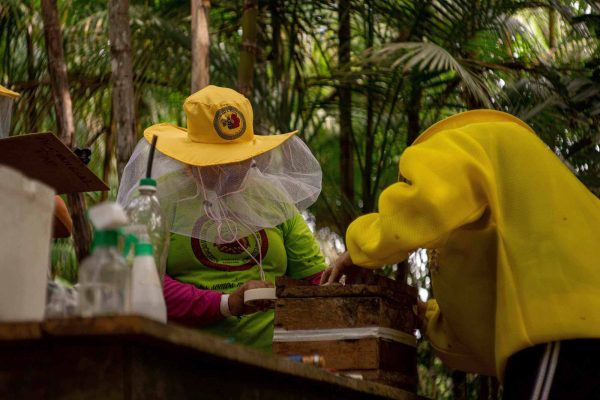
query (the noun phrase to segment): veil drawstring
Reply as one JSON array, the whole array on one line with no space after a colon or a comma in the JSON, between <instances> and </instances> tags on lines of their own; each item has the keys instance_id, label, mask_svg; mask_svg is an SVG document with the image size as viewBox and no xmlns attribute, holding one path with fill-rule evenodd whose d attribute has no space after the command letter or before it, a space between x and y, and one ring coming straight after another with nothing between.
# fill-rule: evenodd
<instances>
[{"instance_id":1,"label":"veil drawstring","mask_svg":"<svg viewBox=\"0 0 600 400\"><path fill-rule=\"evenodd\" d=\"M194 176L199 182L202 189L204 201L203 202L203 208L208 219L216 224L217 234L217 239L222 243L229 243L236 241L237 243L252 260L256 263L259 268L260 279L266 282L266 278L262 263L262 244L259 239L259 235L251 229L239 219L237 221L223 214L226 214L220 210L214 210L212 202L208 201L207 195L201 174L198 168L192 168L192 172ZM238 229L237 224L241 225L248 230L252 232L258 251L258 261L254 256L240 241L238 237ZM225 223L229 232L233 234L233 239L228 240L222 236L223 223Z\"/></svg>"}]
</instances>

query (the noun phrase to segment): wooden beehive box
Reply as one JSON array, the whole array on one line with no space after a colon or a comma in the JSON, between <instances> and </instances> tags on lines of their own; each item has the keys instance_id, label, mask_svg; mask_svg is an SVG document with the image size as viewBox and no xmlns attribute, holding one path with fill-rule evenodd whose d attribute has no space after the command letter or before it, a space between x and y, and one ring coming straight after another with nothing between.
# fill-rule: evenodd
<instances>
[{"instance_id":1,"label":"wooden beehive box","mask_svg":"<svg viewBox=\"0 0 600 400\"><path fill-rule=\"evenodd\" d=\"M317 354L325 359L326 367L340 373L415 391L417 383L416 360L416 340L414 334L416 319L413 312L417 293L415 288L382 277L378 277L368 284L321 286L311 285L304 281L282 278L277 279L277 299L275 311L275 328L273 344L273 352L283 356L298 355L309 356Z\"/></svg>"}]
</instances>

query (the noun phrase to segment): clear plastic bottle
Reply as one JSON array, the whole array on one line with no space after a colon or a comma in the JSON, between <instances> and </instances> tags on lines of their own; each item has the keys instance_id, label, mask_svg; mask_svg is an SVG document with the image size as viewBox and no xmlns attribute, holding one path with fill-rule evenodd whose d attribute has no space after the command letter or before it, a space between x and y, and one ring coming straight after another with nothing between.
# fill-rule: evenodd
<instances>
[{"instance_id":1,"label":"clear plastic bottle","mask_svg":"<svg viewBox=\"0 0 600 400\"><path fill-rule=\"evenodd\" d=\"M135 244L135 255L132 270L131 301L131 312L166 324L167 316L166 306L161 284L155 263L152 246L145 235L142 235L139 242Z\"/></svg>"},{"instance_id":2,"label":"clear plastic bottle","mask_svg":"<svg viewBox=\"0 0 600 400\"><path fill-rule=\"evenodd\" d=\"M157 268L161 284L162 284L166 268L166 261L169 241L165 215L162 213L159 201L156 195L156 180L149 178L145 178L140 181L138 189L139 195L135 197L126 205L125 210L131 225L142 225L146 226L147 232L154 250L155 263Z\"/></svg>"},{"instance_id":3,"label":"clear plastic bottle","mask_svg":"<svg viewBox=\"0 0 600 400\"><path fill-rule=\"evenodd\" d=\"M82 316L87 317L105 315L114 315L125 314L129 312L130 298L130 269L117 249L119 234L118 230L97 230L94 236L93 253L83 261L79 268L79 296L80 312Z\"/></svg>"}]
</instances>

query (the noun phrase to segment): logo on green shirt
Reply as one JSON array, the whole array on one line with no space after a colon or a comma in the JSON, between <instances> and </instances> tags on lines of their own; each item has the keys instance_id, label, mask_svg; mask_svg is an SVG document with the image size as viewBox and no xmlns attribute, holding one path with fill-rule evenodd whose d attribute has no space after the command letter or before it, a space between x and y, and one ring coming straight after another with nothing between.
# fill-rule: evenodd
<instances>
[{"instance_id":1,"label":"logo on green shirt","mask_svg":"<svg viewBox=\"0 0 600 400\"><path fill-rule=\"evenodd\" d=\"M228 242L214 243L202 240L192 237L191 242L193 252L198 261L208 268L224 271L240 271L249 269L253 267L257 264L255 260L265 257L268 250L268 239L265 230L261 230L253 235ZM206 233L216 236L217 228L215 222L204 216L197 220L194 227L194 232L203 234L193 234L197 237L201 236L204 237L209 236Z\"/></svg>"}]
</instances>

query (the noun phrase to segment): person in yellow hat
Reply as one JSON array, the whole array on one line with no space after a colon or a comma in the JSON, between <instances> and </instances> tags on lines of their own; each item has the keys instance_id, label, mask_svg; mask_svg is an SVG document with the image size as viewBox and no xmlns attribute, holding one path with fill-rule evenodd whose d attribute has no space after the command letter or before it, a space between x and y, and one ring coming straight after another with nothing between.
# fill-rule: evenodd
<instances>
[{"instance_id":1,"label":"person in yellow hat","mask_svg":"<svg viewBox=\"0 0 600 400\"><path fill-rule=\"evenodd\" d=\"M157 183L157 196L169 223L170 239L164 290L169 320L182 323L267 351L271 351L273 328L273 311L256 312L258 308L244 304L244 293L249 289L272 287L277 277L284 275L317 283L326 265L318 245L300 213L316 201L321 189L321 168L308 148L293 132L269 136L254 135L253 112L249 99L233 90L209 85L186 99L184 109L187 116L187 129L169 124L158 124L147 128L124 170L117 201L122 204L128 203L145 171L153 135L158 137L152 171Z\"/></svg>"},{"instance_id":2,"label":"person in yellow hat","mask_svg":"<svg viewBox=\"0 0 600 400\"><path fill-rule=\"evenodd\" d=\"M5 138L9 137L14 103L20 96L20 94L0 85L0 138ZM60 196L55 196L55 208L53 224L53 238L63 238L68 237L71 235L73 223L65 203Z\"/></svg>"},{"instance_id":3,"label":"person in yellow hat","mask_svg":"<svg viewBox=\"0 0 600 400\"><path fill-rule=\"evenodd\" d=\"M600 201L573 175L524 122L508 114L490 110L476 110L453 116L430 127L404 152L400 160L400 174L406 181L393 184L381 193L378 212L360 217L349 226L346 235L348 251L323 277L323 283L333 283L354 265L370 268L403 261L412 250L420 248L434 249L430 267L434 299L420 306L426 335L437 354L448 366L465 371L497 376L504 381L504 396L508 399L593 399L600 393L600 368L596 365L600 354L600 270L597 251L600 234Z\"/></svg>"}]
</instances>

